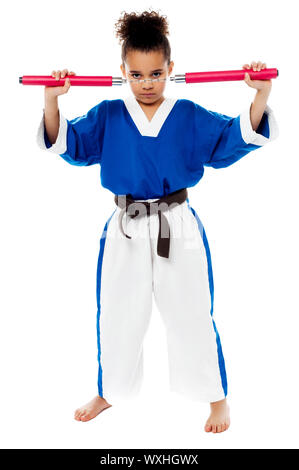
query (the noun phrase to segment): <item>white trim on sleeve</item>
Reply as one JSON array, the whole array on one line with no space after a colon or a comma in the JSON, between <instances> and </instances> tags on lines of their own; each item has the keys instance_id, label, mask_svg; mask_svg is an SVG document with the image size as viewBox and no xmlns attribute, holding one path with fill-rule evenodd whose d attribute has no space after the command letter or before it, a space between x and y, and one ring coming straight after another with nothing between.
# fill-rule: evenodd
<instances>
[{"instance_id":1,"label":"white trim on sleeve","mask_svg":"<svg viewBox=\"0 0 299 470\"><path fill-rule=\"evenodd\" d=\"M269 138L262 135L253 130L251 123L250 116L250 106L242 111L240 115L240 125L242 137L246 144L252 144L262 146L278 137L279 133L278 126L273 111L267 104L264 111L267 115L269 124Z\"/></svg>"},{"instance_id":2,"label":"white trim on sleeve","mask_svg":"<svg viewBox=\"0 0 299 470\"><path fill-rule=\"evenodd\" d=\"M59 108L59 130L57 138L55 143L51 147L47 148L45 143L44 136L44 129L45 131L44 122L44 113L45 109L43 107L43 115L39 125L36 137L37 144L41 149L46 150L53 152L57 154L62 154L66 152L67 148L67 126L68 126L66 118L64 117Z\"/></svg>"}]
</instances>

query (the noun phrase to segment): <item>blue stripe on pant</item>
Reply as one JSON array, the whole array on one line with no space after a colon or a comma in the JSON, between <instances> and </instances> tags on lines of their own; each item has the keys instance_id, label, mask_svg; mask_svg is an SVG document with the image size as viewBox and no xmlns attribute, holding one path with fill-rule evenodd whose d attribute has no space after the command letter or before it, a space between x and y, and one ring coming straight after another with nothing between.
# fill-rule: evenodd
<instances>
[{"instance_id":1,"label":"blue stripe on pant","mask_svg":"<svg viewBox=\"0 0 299 470\"><path fill-rule=\"evenodd\" d=\"M206 235L205 230L201 221L195 210L190 206L189 202L189 198L187 198L188 207L194 216L197 222L200 233L202 237L206 253L208 266L208 271L209 283L211 299L211 311L210 311L212 318L214 328L216 335L218 358L218 360L223 390L226 397L227 394L227 379L224 359L221 345L220 338L213 316L214 291L214 287L213 278L211 258L208 242Z\"/></svg>"},{"instance_id":2,"label":"blue stripe on pant","mask_svg":"<svg viewBox=\"0 0 299 470\"><path fill-rule=\"evenodd\" d=\"M97 271L97 289L96 293L97 297L97 336L98 358L98 392L99 396L103 397L102 371L101 358L100 332L100 321L101 305L100 300L101 288L101 284L102 264L106 239L106 236L109 223L114 214L116 210L116 208L107 221L104 227L100 241L100 249L98 258Z\"/></svg>"}]
</instances>

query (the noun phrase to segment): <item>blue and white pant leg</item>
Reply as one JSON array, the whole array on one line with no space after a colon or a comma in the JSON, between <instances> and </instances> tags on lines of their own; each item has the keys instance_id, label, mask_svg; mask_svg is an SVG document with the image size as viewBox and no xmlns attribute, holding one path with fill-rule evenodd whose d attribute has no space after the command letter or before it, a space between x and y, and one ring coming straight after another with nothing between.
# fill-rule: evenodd
<instances>
[{"instance_id":1,"label":"blue and white pant leg","mask_svg":"<svg viewBox=\"0 0 299 470\"><path fill-rule=\"evenodd\" d=\"M155 249L158 227L156 219L152 225L154 298L157 306L162 316L166 329L168 350L170 389L192 399L201 401L212 402L224 399L227 394L227 381L225 365L220 339L213 316L213 303L214 293L211 257L207 239L204 228L195 210L189 205L189 197L185 202L165 212L170 227L171 237L169 259L158 256Z\"/></svg>"}]
</instances>

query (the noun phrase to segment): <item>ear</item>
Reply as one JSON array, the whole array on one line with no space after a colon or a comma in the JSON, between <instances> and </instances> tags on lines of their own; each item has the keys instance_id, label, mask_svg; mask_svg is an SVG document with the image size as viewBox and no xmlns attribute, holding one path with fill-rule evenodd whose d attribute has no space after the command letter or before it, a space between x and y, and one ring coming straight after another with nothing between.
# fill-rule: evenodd
<instances>
[{"instance_id":1,"label":"ear","mask_svg":"<svg viewBox=\"0 0 299 470\"><path fill-rule=\"evenodd\" d=\"M175 62L171 61L168 67L168 71L169 75L172 73L174 65L174 63Z\"/></svg>"}]
</instances>

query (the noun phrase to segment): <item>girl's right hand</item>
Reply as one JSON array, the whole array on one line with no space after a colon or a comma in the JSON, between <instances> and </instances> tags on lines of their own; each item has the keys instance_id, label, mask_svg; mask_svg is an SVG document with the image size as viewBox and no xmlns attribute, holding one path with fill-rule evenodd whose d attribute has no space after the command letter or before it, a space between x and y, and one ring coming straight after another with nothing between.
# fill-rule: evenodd
<instances>
[{"instance_id":1,"label":"girl's right hand","mask_svg":"<svg viewBox=\"0 0 299 470\"><path fill-rule=\"evenodd\" d=\"M64 86L45 86L45 97L47 98L51 98L59 96L63 94L67 93L71 85L69 78L68 77L65 79L65 83ZM60 78L64 78L67 75L76 75L74 72L70 71L69 73L67 69L63 69L65 70L52 71L52 77L56 79L56 80L60 80Z\"/></svg>"}]
</instances>

